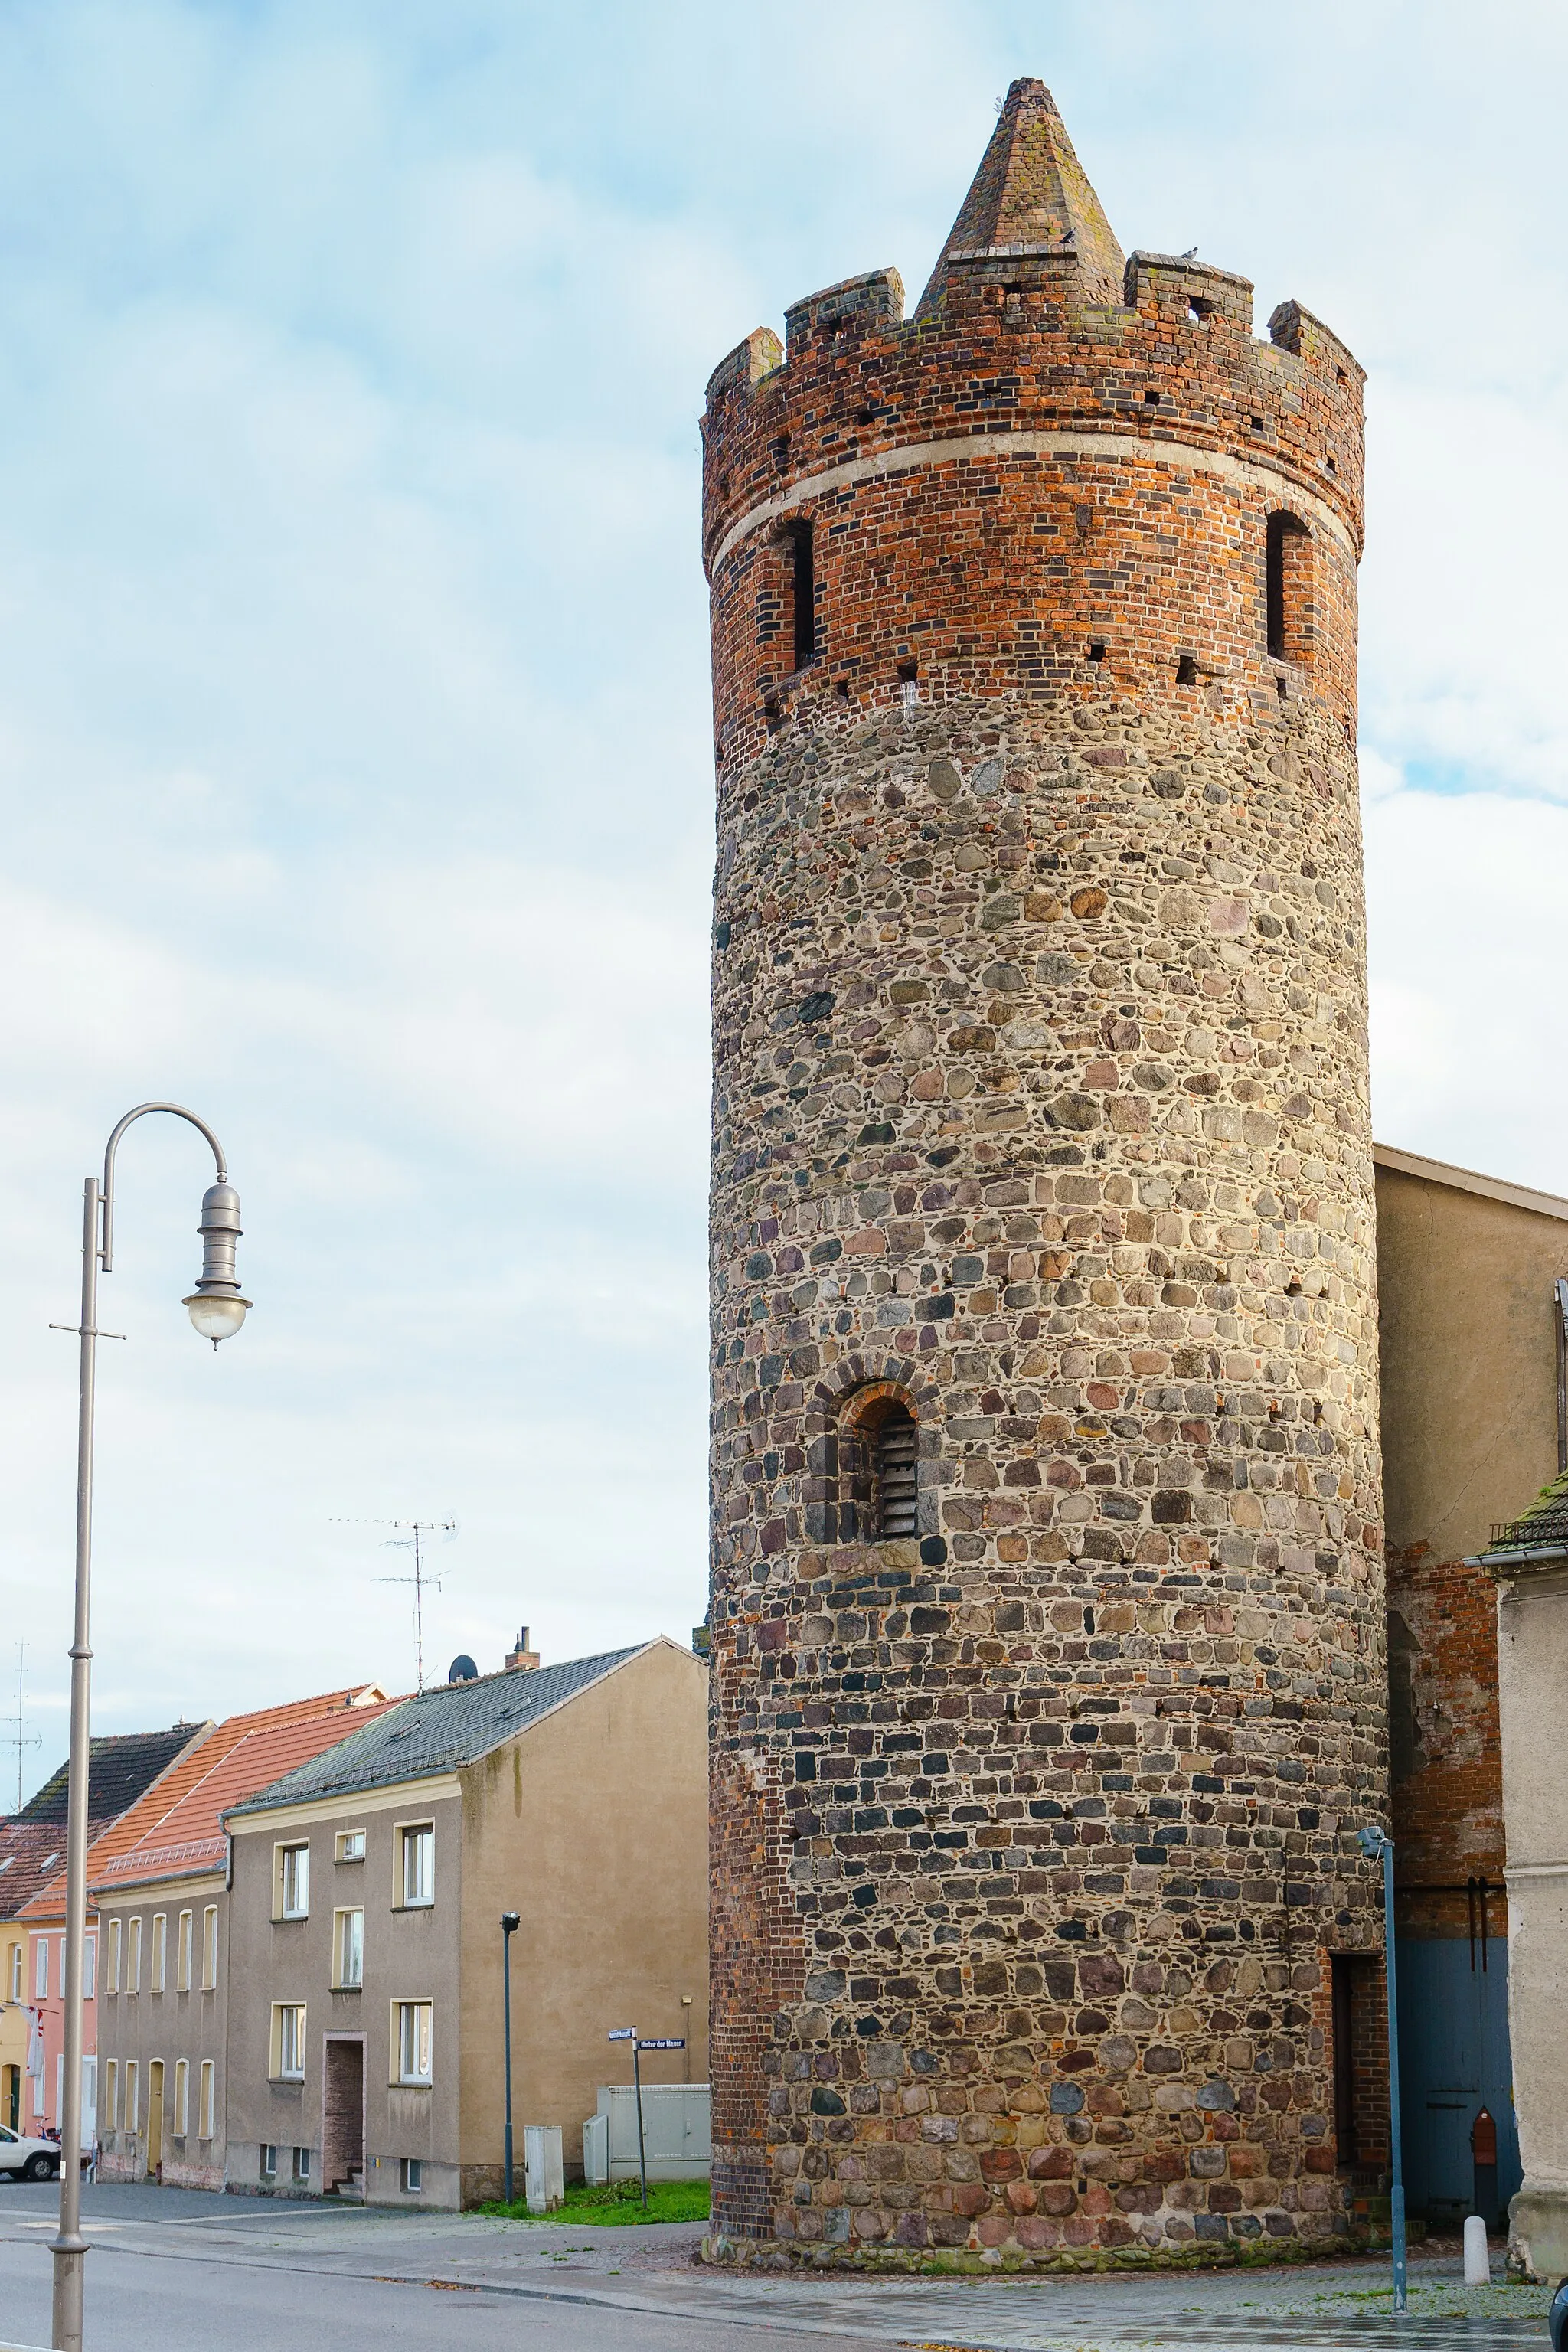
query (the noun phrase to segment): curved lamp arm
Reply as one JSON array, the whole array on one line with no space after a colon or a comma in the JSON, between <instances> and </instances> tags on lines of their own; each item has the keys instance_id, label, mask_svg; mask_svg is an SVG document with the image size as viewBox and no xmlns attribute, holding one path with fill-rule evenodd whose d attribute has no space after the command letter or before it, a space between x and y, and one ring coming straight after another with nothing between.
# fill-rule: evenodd
<instances>
[{"instance_id":1,"label":"curved lamp arm","mask_svg":"<svg viewBox=\"0 0 1568 2352\"><path fill-rule=\"evenodd\" d=\"M111 1258L114 1161L120 1139L131 1124L152 1112L168 1113L186 1120L205 1137L214 1154L218 1182L226 1183L227 1173L225 1153L210 1128L196 1115L183 1107L172 1103L157 1101L141 1104L120 1119L110 1136L105 1153L102 1195L102 1236L98 1256L104 1272L111 1271Z\"/></svg>"}]
</instances>

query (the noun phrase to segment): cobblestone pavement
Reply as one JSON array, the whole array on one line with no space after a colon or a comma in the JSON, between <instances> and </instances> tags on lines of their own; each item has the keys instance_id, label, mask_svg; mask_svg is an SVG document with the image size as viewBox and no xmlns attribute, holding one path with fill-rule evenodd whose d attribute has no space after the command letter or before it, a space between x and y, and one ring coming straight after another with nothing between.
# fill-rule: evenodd
<instances>
[{"instance_id":1,"label":"cobblestone pavement","mask_svg":"<svg viewBox=\"0 0 1568 2352\"><path fill-rule=\"evenodd\" d=\"M720 2345L725 2333L767 2329L780 2347L887 2345L948 2352L1110 2352L1110 2347L1262 2347L1314 2352L1367 2352L1394 2339L1406 2352L1500 2352L1544 2344L1547 2290L1505 2285L1466 2291L1456 2249L1418 2254L1412 2266L1411 2312L1397 2322L1391 2312L1386 2262L1351 2262L1277 2272L1082 2279L860 2280L712 2273L690 2259L703 2226L605 2231L574 2225L520 2226L479 2216L409 2215L103 2186L86 2194L86 2226L98 2252L89 2264L89 2347L171 2352L231 2341L252 2352L308 2339L314 2326L342 2352L391 2344L483 2347L515 2344L524 2305L530 2341L567 2352L656 2352ZM0 2192L0 2312L21 2343L47 2337L51 2190L21 2186Z\"/></svg>"}]
</instances>

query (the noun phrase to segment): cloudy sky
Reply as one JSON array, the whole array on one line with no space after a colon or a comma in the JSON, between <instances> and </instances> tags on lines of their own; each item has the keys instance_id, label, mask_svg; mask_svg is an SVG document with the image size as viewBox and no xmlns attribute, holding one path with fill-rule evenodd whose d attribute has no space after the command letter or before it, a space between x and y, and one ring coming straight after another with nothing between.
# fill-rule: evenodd
<instances>
[{"instance_id":1,"label":"cloudy sky","mask_svg":"<svg viewBox=\"0 0 1568 2352\"><path fill-rule=\"evenodd\" d=\"M522 1618L548 1656L690 1627L704 1609L705 981L710 783L696 420L709 369L743 333L816 286L888 262L921 283L1015 73L1048 80L1125 247L1200 251L1257 281L1258 320L1293 293L1342 332L1371 372L1363 673L1378 1134L1392 1143L1568 1192L1559 968L1568 855L1563 662L1568 491L1560 114L1568 17L1543 0L1493 0L1484 22L1449 0L798 0L790 10L605 0L0 0L0 1694L27 1643L27 1785L63 1753L74 1441L75 1314L81 1182L121 1111L153 1095L191 1103L224 1138L245 1202L251 1322L216 1356L186 1326L204 1148L175 1121L146 1121L126 1143L100 1382L96 1723L118 1730L262 1704L353 1677L411 1680L411 1618L387 1520L456 1517L426 1633L437 1673L458 1647L492 1666Z\"/></svg>"}]
</instances>

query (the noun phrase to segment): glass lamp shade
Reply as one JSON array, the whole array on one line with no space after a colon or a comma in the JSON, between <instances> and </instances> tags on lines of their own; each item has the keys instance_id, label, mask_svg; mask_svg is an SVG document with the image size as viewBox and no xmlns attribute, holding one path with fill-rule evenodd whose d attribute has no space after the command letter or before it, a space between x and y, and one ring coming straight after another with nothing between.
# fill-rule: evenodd
<instances>
[{"instance_id":1,"label":"glass lamp shade","mask_svg":"<svg viewBox=\"0 0 1568 2352\"><path fill-rule=\"evenodd\" d=\"M184 1300L194 1327L202 1337L208 1339L216 1349L221 1340L237 1333L241 1327L251 1302L233 1293L204 1293L198 1291Z\"/></svg>"}]
</instances>

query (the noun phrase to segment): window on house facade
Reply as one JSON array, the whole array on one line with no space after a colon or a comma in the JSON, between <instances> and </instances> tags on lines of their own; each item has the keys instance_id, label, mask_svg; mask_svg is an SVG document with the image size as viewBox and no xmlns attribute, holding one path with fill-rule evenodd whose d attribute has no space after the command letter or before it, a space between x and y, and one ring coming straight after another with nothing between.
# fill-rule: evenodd
<instances>
[{"instance_id":1,"label":"window on house facade","mask_svg":"<svg viewBox=\"0 0 1568 2352\"><path fill-rule=\"evenodd\" d=\"M270 2074L276 2080L303 2080L306 2032L306 2008L304 2004L274 2003L271 2011L272 2021Z\"/></svg>"},{"instance_id":2,"label":"window on house facade","mask_svg":"<svg viewBox=\"0 0 1568 2352\"><path fill-rule=\"evenodd\" d=\"M218 1919L217 1906L207 1906L204 1912L202 1985L204 1990L216 1990L217 1976Z\"/></svg>"},{"instance_id":3,"label":"window on house facade","mask_svg":"<svg viewBox=\"0 0 1568 2352\"><path fill-rule=\"evenodd\" d=\"M116 1994L121 1990L121 1920L117 1916L109 1922L108 1932L107 1971L107 1990Z\"/></svg>"},{"instance_id":4,"label":"window on house facade","mask_svg":"<svg viewBox=\"0 0 1568 2352\"><path fill-rule=\"evenodd\" d=\"M309 1875L310 1850L307 1843L277 1847L277 1897L275 1916L283 1918L305 1918L309 1911Z\"/></svg>"},{"instance_id":5,"label":"window on house facade","mask_svg":"<svg viewBox=\"0 0 1568 2352\"><path fill-rule=\"evenodd\" d=\"M311 2169L311 2150L305 2147L296 2147L293 2151L292 2177L296 2185L306 2186L310 2183Z\"/></svg>"},{"instance_id":6,"label":"window on house facade","mask_svg":"<svg viewBox=\"0 0 1568 2352\"><path fill-rule=\"evenodd\" d=\"M334 1916L333 1987L338 1990L357 1990L363 1988L363 1908L341 1908Z\"/></svg>"},{"instance_id":7,"label":"window on house facade","mask_svg":"<svg viewBox=\"0 0 1568 2352\"><path fill-rule=\"evenodd\" d=\"M174 2129L176 2137L183 2138L189 2134L189 2063L183 2057L175 2063L174 2080Z\"/></svg>"},{"instance_id":8,"label":"window on house facade","mask_svg":"<svg viewBox=\"0 0 1568 2352\"><path fill-rule=\"evenodd\" d=\"M415 2195L422 2193L422 2159L412 2158L404 2158L401 2161L401 2186L404 2193Z\"/></svg>"},{"instance_id":9,"label":"window on house facade","mask_svg":"<svg viewBox=\"0 0 1568 2352\"><path fill-rule=\"evenodd\" d=\"M119 2069L117 2061L111 2059L106 2062L104 2080L104 2098L102 2121L105 2130L118 2129Z\"/></svg>"},{"instance_id":10,"label":"window on house facade","mask_svg":"<svg viewBox=\"0 0 1568 2352\"><path fill-rule=\"evenodd\" d=\"M24 1976L24 1945L18 1940L10 1948L10 1997L13 2001L21 2001L23 1998Z\"/></svg>"},{"instance_id":11,"label":"window on house facade","mask_svg":"<svg viewBox=\"0 0 1568 2352\"><path fill-rule=\"evenodd\" d=\"M126 2130L134 2133L140 2128L139 2091L139 2066L137 2061L127 2061L124 2072L124 2115Z\"/></svg>"},{"instance_id":12,"label":"window on house facade","mask_svg":"<svg viewBox=\"0 0 1568 2352\"><path fill-rule=\"evenodd\" d=\"M339 1832L336 1841L336 1858L339 1863L346 1864L363 1862L365 1857L366 1832L362 1827Z\"/></svg>"},{"instance_id":13,"label":"window on house facade","mask_svg":"<svg viewBox=\"0 0 1568 2352\"><path fill-rule=\"evenodd\" d=\"M406 2000L395 2003L395 2081L405 2084L428 2084L432 2079L432 2004L426 2000Z\"/></svg>"},{"instance_id":14,"label":"window on house facade","mask_svg":"<svg viewBox=\"0 0 1568 2352\"><path fill-rule=\"evenodd\" d=\"M141 1988L142 1923L141 1916L137 1916L130 1920L128 1928L126 1977L128 1991L138 1993Z\"/></svg>"},{"instance_id":15,"label":"window on house facade","mask_svg":"<svg viewBox=\"0 0 1568 2352\"><path fill-rule=\"evenodd\" d=\"M210 2059L202 2061L200 2072L198 2116L198 2137L205 2141L215 2137L216 2078L216 2063Z\"/></svg>"},{"instance_id":16,"label":"window on house facade","mask_svg":"<svg viewBox=\"0 0 1568 2352\"><path fill-rule=\"evenodd\" d=\"M434 1829L430 1824L405 1826L400 1830L401 1861L401 1900L405 1907L427 1907L434 1904Z\"/></svg>"},{"instance_id":17,"label":"window on house facade","mask_svg":"<svg viewBox=\"0 0 1568 2352\"><path fill-rule=\"evenodd\" d=\"M275 2179L277 2169L277 2147L273 2144L264 2143L260 2145L258 2168L260 2178L265 2181Z\"/></svg>"},{"instance_id":18,"label":"window on house facade","mask_svg":"<svg viewBox=\"0 0 1568 2352\"><path fill-rule=\"evenodd\" d=\"M83 1999L92 1999L96 1998L96 1961L97 1937L89 1934L84 1937L83 1955Z\"/></svg>"},{"instance_id":19,"label":"window on house facade","mask_svg":"<svg viewBox=\"0 0 1568 2352\"><path fill-rule=\"evenodd\" d=\"M166 1915L159 1913L153 1916L149 1974L150 1991L160 1994L166 1989L167 1923Z\"/></svg>"},{"instance_id":20,"label":"window on house facade","mask_svg":"<svg viewBox=\"0 0 1568 2352\"><path fill-rule=\"evenodd\" d=\"M191 1989L194 1935L194 1914L190 1909L179 1913L176 1947L176 1991L186 1992Z\"/></svg>"},{"instance_id":21,"label":"window on house facade","mask_svg":"<svg viewBox=\"0 0 1568 2352\"><path fill-rule=\"evenodd\" d=\"M879 1535L886 1540L914 1536L917 1523L917 1427L907 1407L894 1404L882 1417L874 1434L874 1502Z\"/></svg>"},{"instance_id":22,"label":"window on house facade","mask_svg":"<svg viewBox=\"0 0 1568 2352\"><path fill-rule=\"evenodd\" d=\"M35 1997L38 1999L47 1999L49 1972L48 1964L48 1943L47 1937L39 1937L35 1939Z\"/></svg>"}]
</instances>

